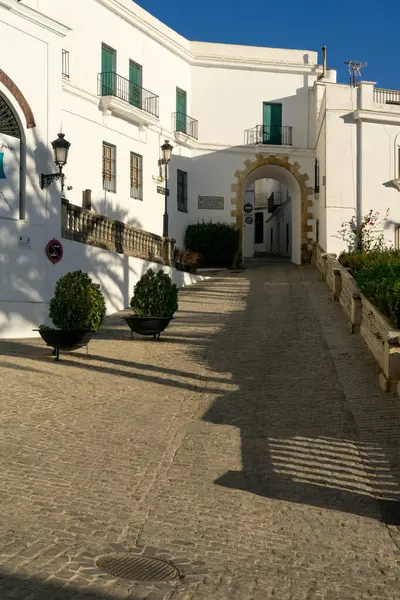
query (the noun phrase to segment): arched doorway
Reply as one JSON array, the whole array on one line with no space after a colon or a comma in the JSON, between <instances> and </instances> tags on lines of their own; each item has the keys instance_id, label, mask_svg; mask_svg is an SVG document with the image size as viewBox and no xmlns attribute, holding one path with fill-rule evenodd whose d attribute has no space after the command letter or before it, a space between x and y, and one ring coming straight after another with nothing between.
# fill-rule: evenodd
<instances>
[{"instance_id":1,"label":"arched doorway","mask_svg":"<svg viewBox=\"0 0 400 600\"><path fill-rule=\"evenodd\" d=\"M314 190L307 185L309 178L307 174L300 173L301 166L298 162L290 163L288 157L268 156L260 154L253 159L245 161L243 170L237 170L235 174L236 180L232 187L232 191L236 193L236 197L232 199L232 204L236 206L232 213L236 220L236 227L241 231L241 240L243 244L244 213L243 208L246 189L257 180L269 178L274 179L281 183L289 190L292 201L292 248L291 259L296 265L309 260L310 245L313 240L312 232L314 227L308 222L313 220L313 216L310 210L313 204L312 197Z\"/></svg>"},{"instance_id":2,"label":"arched doorway","mask_svg":"<svg viewBox=\"0 0 400 600\"><path fill-rule=\"evenodd\" d=\"M22 175L25 161L23 138L23 130L18 117L8 100L0 93L0 218L21 219L25 218L25 213L23 199L24 195L23 190L23 179Z\"/></svg>"}]
</instances>

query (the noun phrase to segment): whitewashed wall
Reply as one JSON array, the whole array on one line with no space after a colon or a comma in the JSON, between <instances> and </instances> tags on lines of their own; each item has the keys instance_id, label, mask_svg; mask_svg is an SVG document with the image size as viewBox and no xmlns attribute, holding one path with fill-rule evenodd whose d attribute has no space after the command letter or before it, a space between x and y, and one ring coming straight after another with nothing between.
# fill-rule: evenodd
<instances>
[{"instance_id":1,"label":"whitewashed wall","mask_svg":"<svg viewBox=\"0 0 400 600\"><path fill-rule=\"evenodd\" d=\"M45 284L45 289L41 295L37 295L36 286L29 289L24 284L24 278L20 278L25 288L21 290L30 301L26 301L27 307L22 303L0 302L0 338L38 337L33 330L41 324L51 324L48 317L48 303L53 295L56 282L61 276L70 271L80 269L89 274L95 283L99 283L106 302L107 315L128 307L133 293L134 286L149 267L156 271L162 269L169 274L178 287L182 288L202 280L202 276L178 271L174 269L139 259L125 256L69 240L61 240L64 251L64 259L59 263L53 266L46 258L47 264L43 265L46 273Z\"/></svg>"},{"instance_id":2,"label":"whitewashed wall","mask_svg":"<svg viewBox=\"0 0 400 600\"><path fill-rule=\"evenodd\" d=\"M66 28L41 15L29 12L29 7L14 4L16 11L0 8L0 40L5 48L18 48L18 52L3 52L0 68L13 80L25 97L31 107L37 126L27 130L25 116L11 93L0 82L0 93L13 108L21 125L23 139L25 143L25 151L22 156L21 201L25 211L23 218L5 218L4 213L0 219L0 337L27 335L47 300L47 271L50 264L45 255L45 243L54 236L60 237L60 191L55 184L47 192L40 189L39 178L41 173L53 173L55 169L50 143L56 138L60 127L61 81L59 75L62 40L67 32Z\"/></svg>"},{"instance_id":3,"label":"whitewashed wall","mask_svg":"<svg viewBox=\"0 0 400 600\"><path fill-rule=\"evenodd\" d=\"M389 209L389 218L383 225L386 242L393 245L395 241L395 228L400 222L399 193L391 182L399 177L400 115L400 107L393 105L379 104L374 101L374 85L369 82L363 82L354 88L337 84L326 84L325 100L321 102L319 120L321 124L317 146L317 153L320 163L321 186L319 197L315 204L320 223L320 245L329 252L339 253L346 248L346 243L335 237L343 222L348 222L358 211L361 219L369 210L378 211L382 218ZM326 174L326 186L323 185L323 174Z\"/></svg>"}]
</instances>

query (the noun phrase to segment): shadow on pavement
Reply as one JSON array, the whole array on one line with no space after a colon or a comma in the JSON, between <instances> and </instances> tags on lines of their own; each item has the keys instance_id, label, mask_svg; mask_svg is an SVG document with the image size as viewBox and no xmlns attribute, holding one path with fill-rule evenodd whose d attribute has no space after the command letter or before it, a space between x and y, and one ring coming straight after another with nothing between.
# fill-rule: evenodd
<instances>
[{"instance_id":1,"label":"shadow on pavement","mask_svg":"<svg viewBox=\"0 0 400 600\"><path fill-rule=\"evenodd\" d=\"M324 339L312 309L302 270L292 265L285 266L271 264L267 269L254 271L245 311L232 314L228 327L231 353L227 353L223 341L217 340L211 368L218 373L229 371L237 391L218 397L204 415L204 420L215 424L234 426L240 430L243 471L225 473L216 480L218 485L270 498L343 512L381 520L388 524L400 525L400 491L399 482L389 468L387 457L379 445L360 438ZM375 386L374 374L366 373ZM273 293L267 291L267 283L272 284Z\"/></svg>"}]
</instances>

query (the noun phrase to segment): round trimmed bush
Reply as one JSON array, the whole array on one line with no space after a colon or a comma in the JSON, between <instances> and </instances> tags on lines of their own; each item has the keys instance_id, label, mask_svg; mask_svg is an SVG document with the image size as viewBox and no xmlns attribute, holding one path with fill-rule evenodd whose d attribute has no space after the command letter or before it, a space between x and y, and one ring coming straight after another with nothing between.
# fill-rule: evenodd
<instances>
[{"instance_id":1,"label":"round trimmed bush","mask_svg":"<svg viewBox=\"0 0 400 600\"><path fill-rule=\"evenodd\" d=\"M69 330L96 331L100 326L106 314L105 300L100 290L100 285L94 283L87 273L78 270L66 274L59 279L56 284L54 295L50 302L49 316L57 329Z\"/></svg>"},{"instance_id":2,"label":"round trimmed bush","mask_svg":"<svg viewBox=\"0 0 400 600\"><path fill-rule=\"evenodd\" d=\"M171 318L178 308L178 288L172 281L169 275L161 270L156 273L149 268L136 284L134 288L134 293L130 305L136 316L145 317L152 317Z\"/></svg>"}]
</instances>

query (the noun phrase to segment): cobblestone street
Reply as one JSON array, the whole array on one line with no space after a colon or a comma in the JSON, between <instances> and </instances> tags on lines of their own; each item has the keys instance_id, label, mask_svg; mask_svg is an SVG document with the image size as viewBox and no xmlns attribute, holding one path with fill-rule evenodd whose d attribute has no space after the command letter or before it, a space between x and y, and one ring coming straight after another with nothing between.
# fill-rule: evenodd
<instances>
[{"instance_id":1,"label":"cobblestone street","mask_svg":"<svg viewBox=\"0 0 400 600\"><path fill-rule=\"evenodd\" d=\"M63 355L57 364L41 340L0 341L1 407L0 416L0 600L83 600L87 598L121 598L159 600L392 600L400 598L400 519L397 504L400 500L400 398L379 391L377 369L360 336L350 335L342 308L330 300L327 284L316 280L316 268L281 263L216 276L180 292L180 311L159 342L131 336L120 315L111 317L89 346L89 350ZM179 583L137 584L103 575L94 563L98 555L129 550L139 554L168 558L179 563L186 576Z\"/></svg>"}]
</instances>

